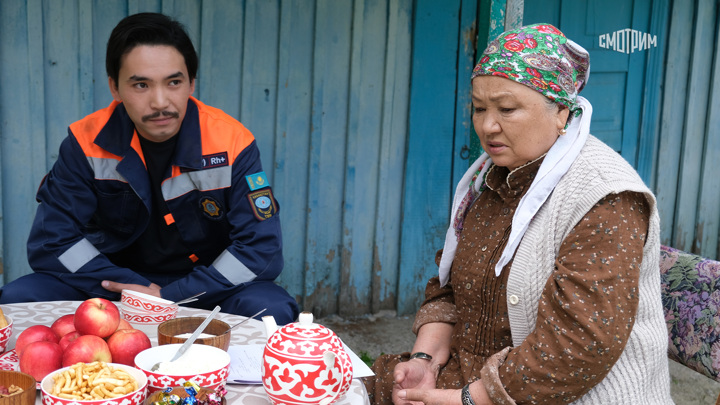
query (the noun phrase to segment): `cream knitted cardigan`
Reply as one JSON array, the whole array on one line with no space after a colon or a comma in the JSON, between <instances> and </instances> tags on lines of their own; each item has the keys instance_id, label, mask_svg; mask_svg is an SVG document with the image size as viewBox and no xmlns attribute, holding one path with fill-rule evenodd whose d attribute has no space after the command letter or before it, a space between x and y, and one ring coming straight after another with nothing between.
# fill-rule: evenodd
<instances>
[{"instance_id":1,"label":"cream knitted cardigan","mask_svg":"<svg viewBox=\"0 0 720 405\"><path fill-rule=\"evenodd\" d=\"M608 194L626 191L643 192L647 197L651 210L649 230L639 277L639 299L637 315L629 340L622 354L605 378L574 404L643 404L652 405L671 404L667 351L668 338L661 299L659 264L659 219L655 198L632 167L614 151L596 138L590 136L578 157L531 222L517 250L510 272L507 287L507 303L514 347L520 345L535 327L539 300L545 284L553 271L555 259L562 242L577 223L597 202Z\"/></svg>"}]
</instances>

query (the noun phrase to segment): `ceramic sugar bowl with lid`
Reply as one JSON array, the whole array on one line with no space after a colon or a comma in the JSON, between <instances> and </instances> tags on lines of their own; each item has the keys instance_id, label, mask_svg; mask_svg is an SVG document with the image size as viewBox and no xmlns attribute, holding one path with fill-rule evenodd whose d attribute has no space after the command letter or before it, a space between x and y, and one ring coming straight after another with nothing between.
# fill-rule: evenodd
<instances>
[{"instance_id":1,"label":"ceramic sugar bowl with lid","mask_svg":"<svg viewBox=\"0 0 720 405\"><path fill-rule=\"evenodd\" d=\"M351 384L353 370L351 360L338 336L328 328L313 322L313 315L307 311L300 314L298 322L288 324L278 329L274 319L270 316L263 317L268 339L263 355L263 385L270 399L273 404L313 404L328 405L334 403L347 391Z\"/></svg>"}]
</instances>

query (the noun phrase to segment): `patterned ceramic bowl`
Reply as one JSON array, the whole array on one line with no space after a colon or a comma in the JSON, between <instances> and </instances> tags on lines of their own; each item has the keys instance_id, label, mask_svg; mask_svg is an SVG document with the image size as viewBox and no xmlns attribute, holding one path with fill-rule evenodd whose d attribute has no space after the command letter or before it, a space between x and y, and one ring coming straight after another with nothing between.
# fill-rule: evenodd
<instances>
[{"instance_id":1,"label":"patterned ceramic bowl","mask_svg":"<svg viewBox=\"0 0 720 405\"><path fill-rule=\"evenodd\" d=\"M125 371L134 377L139 388L137 390L115 398L96 400L78 400L62 398L57 396L51 395L54 383L54 376L65 371L71 367L62 368L49 374L43 379L41 384L42 396L42 405L142 405L147 397L147 389L148 381L146 375L140 370L131 366L113 363L108 363L108 365Z\"/></svg>"},{"instance_id":2,"label":"patterned ceramic bowl","mask_svg":"<svg viewBox=\"0 0 720 405\"><path fill-rule=\"evenodd\" d=\"M148 312L156 314L162 314L166 313L177 312L178 308L178 305L173 305L171 301L140 292L129 290L122 290L121 297L121 303L134 310Z\"/></svg>"},{"instance_id":3,"label":"patterned ceramic bowl","mask_svg":"<svg viewBox=\"0 0 720 405\"><path fill-rule=\"evenodd\" d=\"M159 314L155 314L143 311L138 311L129 307L128 307L121 302L118 306L122 319L127 320L133 328L141 330L147 334L151 338L157 336L157 328L161 323L176 317L177 313L177 306L174 312Z\"/></svg>"},{"instance_id":4,"label":"patterned ceramic bowl","mask_svg":"<svg viewBox=\"0 0 720 405\"><path fill-rule=\"evenodd\" d=\"M170 387L182 386L186 381L192 381L199 386L211 389L215 389L224 384L227 380L230 362L230 355L223 350L212 346L195 344L191 345L183 355L173 363L164 364L156 371L150 371L156 363L169 361L181 346L181 344L168 344L147 349L139 353L135 358L135 365L147 375L148 381L148 393L151 394L157 391Z\"/></svg>"},{"instance_id":5,"label":"patterned ceramic bowl","mask_svg":"<svg viewBox=\"0 0 720 405\"><path fill-rule=\"evenodd\" d=\"M5 315L8 325L0 329L0 353L4 353L6 348L9 340L12 335L13 327L13 322L11 318Z\"/></svg>"}]
</instances>

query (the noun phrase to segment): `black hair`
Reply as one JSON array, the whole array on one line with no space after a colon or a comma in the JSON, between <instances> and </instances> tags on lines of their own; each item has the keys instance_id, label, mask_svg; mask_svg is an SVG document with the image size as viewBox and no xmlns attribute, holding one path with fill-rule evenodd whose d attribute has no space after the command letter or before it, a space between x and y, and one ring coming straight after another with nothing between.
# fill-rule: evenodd
<instances>
[{"instance_id":1,"label":"black hair","mask_svg":"<svg viewBox=\"0 0 720 405\"><path fill-rule=\"evenodd\" d=\"M106 57L106 70L109 77L118 82L120 68L123 56L139 45L165 45L174 47L183 55L190 80L193 81L196 77L198 65L198 58L194 47L183 25L179 22L165 15L158 13L139 13L127 17L120 21L113 30L108 41Z\"/></svg>"}]
</instances>

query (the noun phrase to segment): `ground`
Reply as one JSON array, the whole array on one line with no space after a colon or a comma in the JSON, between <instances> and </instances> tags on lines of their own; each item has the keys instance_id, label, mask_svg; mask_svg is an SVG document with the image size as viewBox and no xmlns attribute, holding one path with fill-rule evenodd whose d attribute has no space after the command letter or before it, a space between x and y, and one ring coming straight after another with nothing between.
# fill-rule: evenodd
<instances>
[{"instance_id":1,"label":"ground","mask_svg":"<svg viewBox=\"0 0 720 405\"><path fill-rule=\"evenodd\" d=\"M336 316L321 318L317 322L331 329L354 351L359 355L365 354L369 357L374 358L383 353L399 353L411 350L415 337L411 330L413 316L396 316L394 312L385 312L379 314L347 319ZM677 405L714 405L720 391L720 383L710 379L674 361L670 361L671 385L671 394Z\"/></svg>"}]
</instances>

